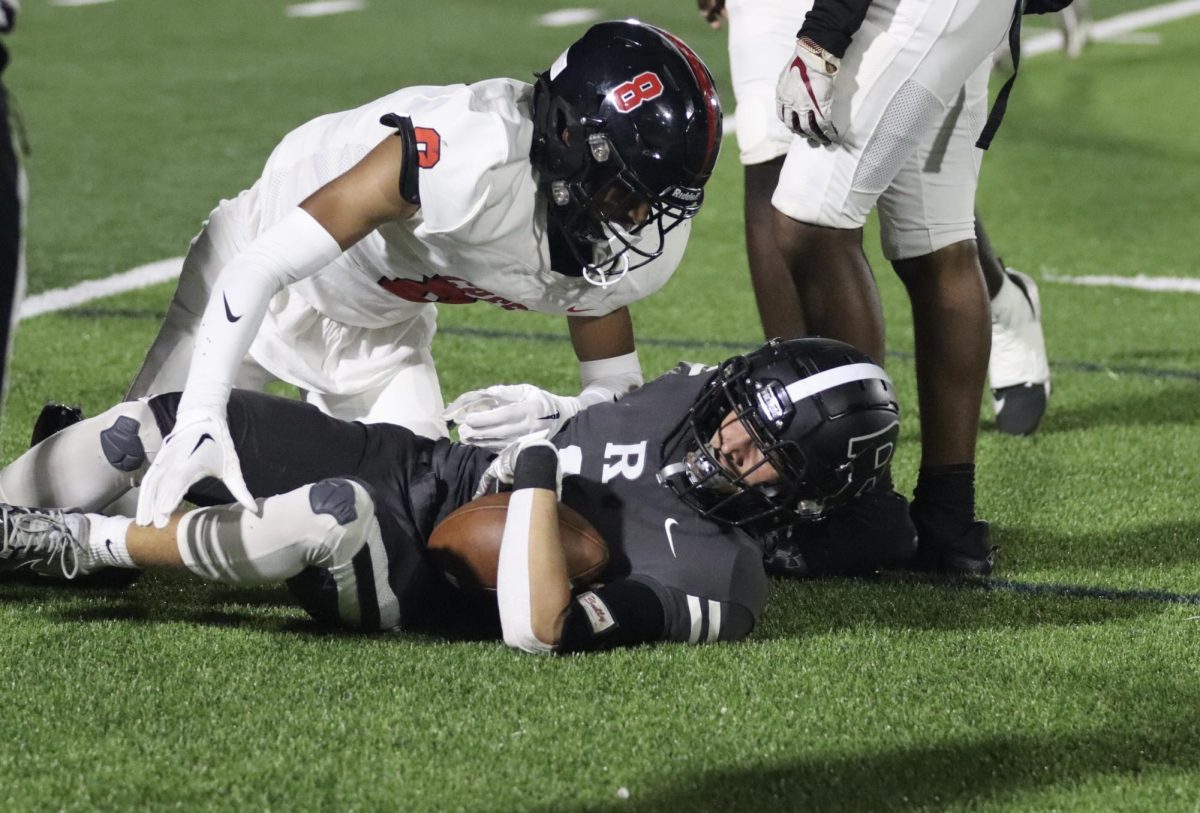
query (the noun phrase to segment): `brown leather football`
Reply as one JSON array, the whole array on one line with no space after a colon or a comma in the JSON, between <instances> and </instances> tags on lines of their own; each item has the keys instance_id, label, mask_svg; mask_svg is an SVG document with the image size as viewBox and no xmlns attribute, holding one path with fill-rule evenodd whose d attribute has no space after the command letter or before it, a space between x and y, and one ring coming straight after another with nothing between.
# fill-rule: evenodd
<instances>
[{"instance_id":1,"label":"brown leather football","mask_svg":"<svg viewBox=\"0 0 1200 813\"><path fill-rule=\"evenodd\" d=\"M510 493L506 492L480 497L458 508L436 526L428 541L428 550L432 561L460 588L495 590L499 555ZM595 528L577 512L560 502L558 511L560 536L566 557L567 569L573 587L582 587L592 583L601 573L608 560L608 547Z\"/></svg>"}]
</instances>

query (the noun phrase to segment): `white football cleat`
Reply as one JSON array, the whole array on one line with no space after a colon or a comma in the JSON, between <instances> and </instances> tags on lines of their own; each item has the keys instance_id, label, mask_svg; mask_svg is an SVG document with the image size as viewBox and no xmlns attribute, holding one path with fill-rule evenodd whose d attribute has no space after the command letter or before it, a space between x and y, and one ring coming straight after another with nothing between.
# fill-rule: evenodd
<instances>
[{"instance_id":1,"label":"white football cleat","mask_svg":"<svg viewBox=\"0 0 1200 813\"><path fill-rule=\"evenodd\" d=\"M992 343L988 374L998 427L1003 432L1014 435L1027 435L1034 432L1046 410L1051 389L1049 365L1041 322L1041 309L1037 286L1027 274L1005 268L1006 281L991 303Z\"/></svg>"},{"instance_id":2,"label":"white football cleat","mask_svg":"<svg viewBox=\"0 0 1200 813\"><path fill-rule=\"evenodd\" d=\"M87 544L90 523L85 514L69 513L54 509L26 508L0 503L0 572L15 573L26 573L59 578L73 579L96 568L97 564Z\"/></svg>"}]
</instances>

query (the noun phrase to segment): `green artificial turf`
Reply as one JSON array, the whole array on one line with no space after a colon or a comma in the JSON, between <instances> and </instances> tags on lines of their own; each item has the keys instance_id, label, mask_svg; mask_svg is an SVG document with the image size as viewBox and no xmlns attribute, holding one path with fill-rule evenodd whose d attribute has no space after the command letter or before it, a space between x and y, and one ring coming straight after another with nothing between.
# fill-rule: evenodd
<instances>
[{"instance_id":1,"label":"green artificial turf","mask_svg":"<svg viewBox=\"0 0 1200 813\"><path fill-rule=\"evenodd\" d=\"M511 652L498 642L419 635L354 636L315 628L282 590L238 590L153 574L122 592L0 583L0 809L424 810L1196 810L1200 805L1200 465L1200 346L1196 341L1197 295L1069 286L1048 276L1198 276L1193 246L1200 187L1199 18L1157 27L1161 45L1096 43L1075 63L1051 53L1025 63L1005 123L985 162L978 204L1002 257L1040 282L1054 380L1051 410L1033 438L1000 436L985 406L979 446L979 507L1002 549L997 576L987 585L947 584L901 576L809 583L777 581L760 627L745 644L698 648L670 645L592 656L542 660ZM453 0L430 4L374 0L360 13L313 19L284 18L285 2L130 0L76 8L27 1L5 81L17 92L30 140L29 290L34 294L181 254L213 204L250 184L277 138L304 119L410 84L530 75L583 29L536 28L534 18L556 5ZM80 403L93 415L121 397L166 307L172 286L160 285L23 322L16 343L0 448L4 461L23 450L36 412L47 398ZM740 166L728 139L683 267L661 293L634 308L643 367L653 375L682 358L712 362L760 341L742 246ZM446 396L502 380L570 391L578 376L561 320L478 305L443 309L435 348ZM917 466L917 414L908 303L867 232L888 316L889 364L906 412L896 481L910 491ZM604 0L603 16L639 15L682 34L710 63L731 110L724 33L707 31L688 1L636 5ZM1101 16L1152 4L1094 0Z\"/></svg>"}]
</instances>

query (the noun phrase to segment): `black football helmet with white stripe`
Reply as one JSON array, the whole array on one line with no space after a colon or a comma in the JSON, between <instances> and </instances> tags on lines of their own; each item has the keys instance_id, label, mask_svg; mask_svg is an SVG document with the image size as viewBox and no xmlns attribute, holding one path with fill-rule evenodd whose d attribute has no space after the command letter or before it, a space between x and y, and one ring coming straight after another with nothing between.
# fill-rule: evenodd
<instances>
[{"instance_id":1,"label":"black football helmet with white stripe","mask_svg":"<svg viewBox=\"0 0 1200 813\"><path fill-rule=\"evenodd\" d=\"M659 479L705 516L758 534L805 519L820 519L863 491L869 490L886 475L899 432L900 412L893 387L886 373L865 354L844 343L817 337L770 342L755 352L724 361L700 393L682 429L669 444L663 459L673 461L660 472ZM738 473L730 470L710 445L715 432L734 415L763 454L763 460L752 469ZM770 465L779 475L772 482L751 484L755 470Z\"/></svg>"},{"instance_id":2,"label":"black football helmet with white stripe","mask_svg":"<svg viewBox=\"0 0 1200 813\"><path fill-rule=\"evenodd\" d=\"M704 187L715 165L722 136L722 115L712 75L694 51L673 34L635 20L598 23L570 46L545 73L536 74L532 111L534 131L530 157L548 201L550 220L563 232L578 268L555 268L560 272L583 276L597 285L607 285L663 253L665 234L700 211ZM635 223L629 213L648 213L645 220Z\"/></svg>"}]
</instances>

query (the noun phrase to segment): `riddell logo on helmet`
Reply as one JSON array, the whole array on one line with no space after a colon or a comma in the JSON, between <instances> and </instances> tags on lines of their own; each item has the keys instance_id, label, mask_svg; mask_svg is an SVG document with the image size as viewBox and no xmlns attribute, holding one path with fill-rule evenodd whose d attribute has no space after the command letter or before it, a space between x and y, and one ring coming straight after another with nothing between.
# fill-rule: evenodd
<instances>
[{"instance_id":1,"label":"riddell logo on helmet","mask_svg":"<svg viewBox=\"0 0 1200 813\"><path fill-rule=\"evenodd\" d=\"M661 96L664 91L664 85L658 76L650 71L646 71L613 89L612 94L615 105L620 112L627 113L635 109L645 102Z\"/></svg>"}]
</instances>

